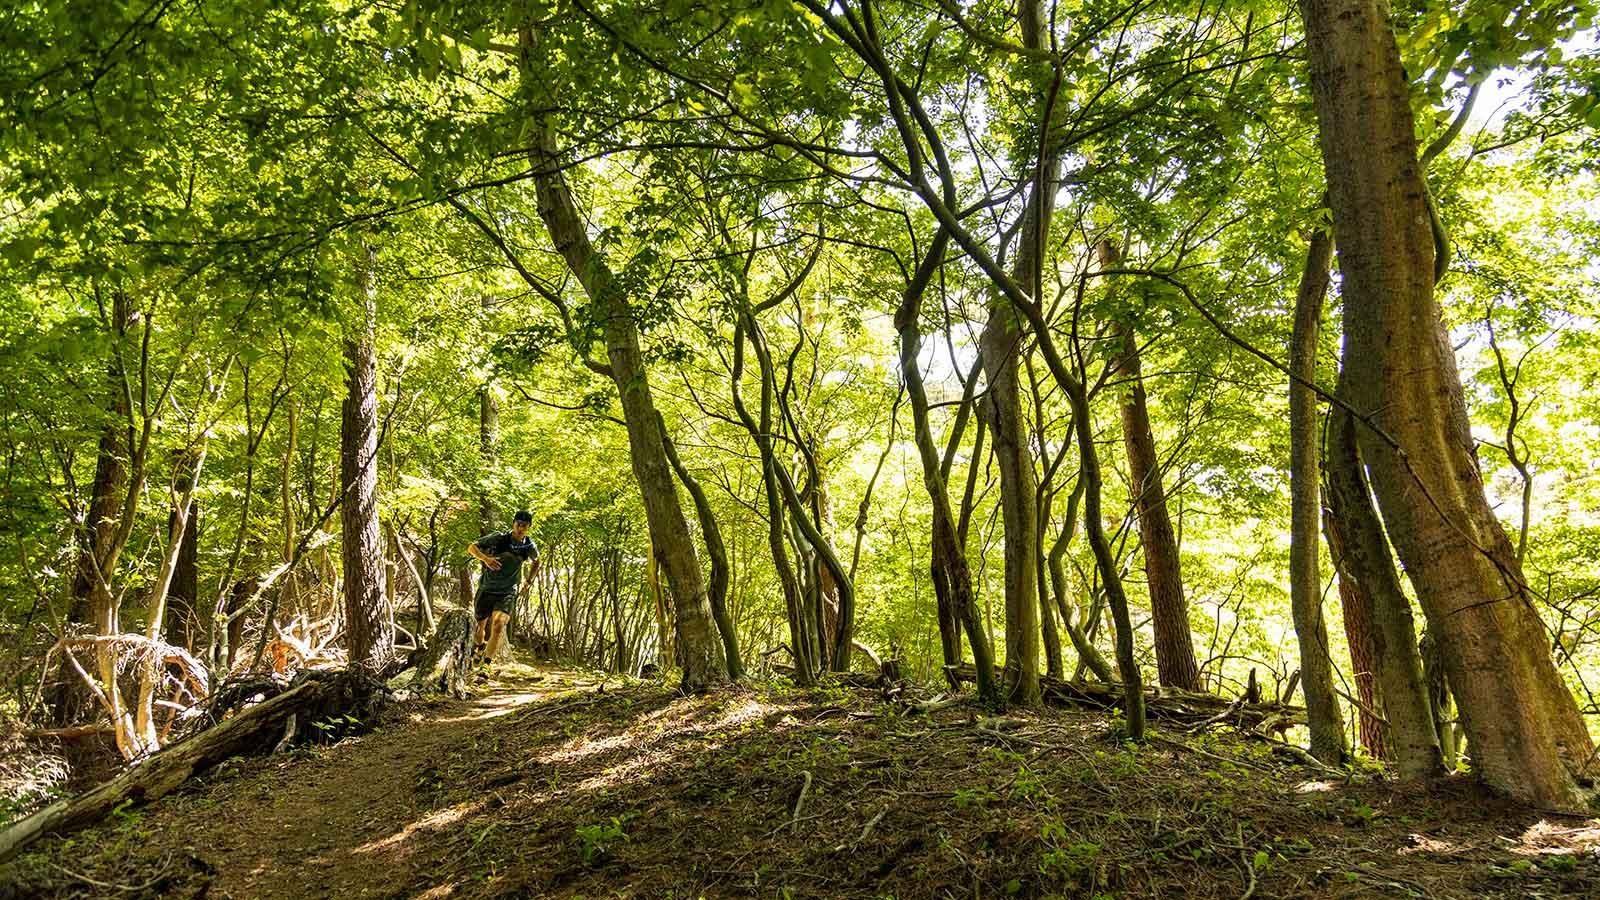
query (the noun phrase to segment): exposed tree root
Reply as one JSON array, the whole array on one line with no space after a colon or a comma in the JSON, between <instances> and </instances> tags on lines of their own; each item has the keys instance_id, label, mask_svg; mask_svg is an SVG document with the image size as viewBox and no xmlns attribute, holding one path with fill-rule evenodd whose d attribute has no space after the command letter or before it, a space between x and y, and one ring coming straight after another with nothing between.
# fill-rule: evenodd
<instances>
[{"instance_id":1,"label":"exposed tree root","mask_svg":"<svg viewBox=\"0 0 1600 900\"><path fill-rule=\"evenodd\" d=\"M359 673L307 671L291 686L272 681L250 685L224 686L204 715L217 723L156 752L112 780L73 799L60 801L12 825L0 834L0 861L9 858L41 836L69 831L91 824L126 802L146 803L173 791L191 777L205 771L232 756L271 749L279 743L290 718L319 727L301 730L325 733L348 731L353 723L360 724L381 703L386 692L382 685ZM230 718L222 719L230 710L251 702Z\"/></svg>"}]
</instances>

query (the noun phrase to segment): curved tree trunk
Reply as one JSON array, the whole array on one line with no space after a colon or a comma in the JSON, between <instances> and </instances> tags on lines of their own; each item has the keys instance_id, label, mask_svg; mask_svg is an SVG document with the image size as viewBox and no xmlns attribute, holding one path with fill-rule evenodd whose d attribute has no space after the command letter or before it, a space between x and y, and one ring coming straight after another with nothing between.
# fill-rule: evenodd
<instances>
[{"instance_id":1,"label":"curved tree trunk","mask_svg":"<svg viewBox=\"0 0 1600 900\"><path fill-rule=\"evenodd\" d=\"M1305 690L1312 756L1332 765L1344 760L1346 751L1343 721L1332 679L1332 666L1323 611L1320 578L1320 481L1317 439L1317 400L1313 388L1323 302L1329 281L1332 241L1326 230L1318 229L1312 234L1297 296L1289 365L1291 521L1290 573L1291 607L1300 654L1302 682Z\"/></svg>"},{"instance_id":2,"label":"curved tree trunk","mask_svg":"<svg viewBox=\"0 0 1600 900\"><path fill-rule=\"evenodd\" d=\"M959 635L952 633L957 620L964 627L973 652L977 674L976 681L980 701L993 706L1001 700L999 687L993 681L994 663L993 652L973 595L970 569L959 536L938 451L931 433L928 401L917 360L921 343L920 326L921 299L929 281L942 263L948 243L947 233L939 230L907 287L894 321L901 340L899 363L913 412L914 439L922 466L924 485L932 505L931 566L937 592L942 589L940 623L947 678L954 682L953 666L960 664ZM970 465L979 466L976 457Z\"/></svg>"},{"instance_id":3,"label":"curved tree trunk","mask_svg":"<svg viewBox=\"0 0 1600 900\"><path fill-rule=\"evenodd\" d=\"M662 422L661 427L667 456L678 477L690 494L695 506L710 563L709 584L709 603L722 641L730 680L743 679L744 672L735 625L727 608L729 577L728 555L714 511L702 486L682 462Z\"/></svg>"},{"instance_id":4,"label":"curved tree trunk","mask_svg":"<svg viewBox=\"0 0 1600 900\"><path fill-rule=\"evenodd\" d=\"M744 320L742 316L735 325L730 391L736 412L757 446L762 465L763 493L766 501L769 549L784 597L789 630L791 655L795 664L795 681L802 686L813 685L818 668L804 605L805 599L789 557L785 534L785 509L776 469L779 464L775 457L770 436L772 425L772 385L763 372L760 422L753 417L744 403L741 388L744 365Z\"/></svg>"},{"instance_id":5,"label":"curved tree trunk","mask_svg":"<svg viewBox=\"0 0 1600 900\"><path fill-rule=\"evenodd\" d=\"M343 341L348 390L343 405L340 436L342 549L346 640L351 664L375 673L383 668L393 654L396 631L386 585L385 557L377 509L377 471L378 431L375 344L376 304L376 249L367 247L358 282L361 319L356 332Z\"/></svg>"},{"instance_id":6,"label":"curved tree trunk","mask_svg":"<svg viewBox=\"0 0 1600 900\"><path fill-rule=\"evenodd\" d=\"M1418 157L1407 81L1383 0L1301 0L1345 298L1347 399L1378 428L1362 427L1358 436L1391 538L1414 584L1456 696L1473 756L1473 769L1486 784L1536 806L1586 813L1588 799L1577 783L1591 753L1591 741L1574 699L1560 677L1514 550L1485 497L1455 360L1433 291L1435 252L1426 189Z\"/></svg>"},{"instance_id":7,"label":"curved tree trunk","mask_svg":"<svg viewBox=\"0 0 1600 900\"><path fill-rule=\"evenodd\" d=\"M592 301L603 330L610 375L619 392L627 430L632 467L641 492L653 552L665 574L675 614L677 651L682 667L682 689L699 692L726 678L727 672L706 589L665 450L634 316L623 286L619 285L605 259L593 246L564 177L551 126L537 110L549 108L540 74L532 29L524 27L520 36L519 68L524 106L530 116L531 150L538 210L556 248Z\"/></svg>"},{"instance_id":8,"label":"curved tree trunk","mask_svg":"<svg viewBox=\"0 0 1600 900\"><path fill-rule=\"evenodd\" d=\"M1370 598L1372 655L1377 695L1388 723L1386 744L1403 779L1426 778L1443 773L1444 766L1440 743L1434 728L1410 601L1405 595L1364 474L1357 445L1356 424L1348 412L1335 406L1331 411L1327 428L1327 470L1329 521L1343 541L1334 554L1341 582L1347 580Z\"/></svg>"}]
</instances>

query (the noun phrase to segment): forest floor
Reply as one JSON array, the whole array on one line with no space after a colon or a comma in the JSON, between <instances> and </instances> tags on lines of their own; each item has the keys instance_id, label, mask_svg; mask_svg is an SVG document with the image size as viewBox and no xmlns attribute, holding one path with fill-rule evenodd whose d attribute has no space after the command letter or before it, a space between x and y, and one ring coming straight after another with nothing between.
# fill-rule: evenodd
<instances>
[{"instance_id":1,"label":"forest floor","mask_svg":"<svg viewBox=\"0 0 1600 900\"><path fill-rule=\"evenodd\" d=\"M687 699L656 683L516 665L469 699L396 705L370 733L327 746L232 762L149 807L122 811L95 829L44 842L0 871L0 897L151 896L227 898L445 897L897 897L1483 897L1600 896L1600 821L1553 816L1486 799L1466 783L1419 795L1370 779L1329 779L1256 740L1162 729L1140 749L1116 739L1113 720L1100 713L1055 709L991 719L966 706L912 714L863 690L747 688Z\"/></svg>"}]
</instances>

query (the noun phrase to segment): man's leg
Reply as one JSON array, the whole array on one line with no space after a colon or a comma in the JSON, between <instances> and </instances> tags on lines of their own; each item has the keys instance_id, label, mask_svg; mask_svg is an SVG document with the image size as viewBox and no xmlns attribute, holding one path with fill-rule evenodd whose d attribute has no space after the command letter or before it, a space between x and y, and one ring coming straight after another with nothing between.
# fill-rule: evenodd
<instances>
[{"instance_id":1,"label":"man's leg","mask_svg":"<svg viewBox=\"0 0 1600 900\"><path fill-rule=\"evenodd\" d=\"M492 663L497 660L506 635L506 629L510 616L502 610L496 609L491 615L489 622L489 640L485 651L488 660Z\"/></svg>"}]
</instances>

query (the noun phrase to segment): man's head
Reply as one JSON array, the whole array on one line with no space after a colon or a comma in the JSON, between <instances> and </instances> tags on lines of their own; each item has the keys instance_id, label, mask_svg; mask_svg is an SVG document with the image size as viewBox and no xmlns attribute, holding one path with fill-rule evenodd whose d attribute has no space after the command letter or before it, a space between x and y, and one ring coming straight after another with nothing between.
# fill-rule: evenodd
<instances>
[{"instance_id":1,"label":"man's head","mask_svg":"<svg viewBox=\"0 0 1600 900\"><path fill-rule=\"evenodd\" d=\"M516 539L520 540L525 537L531 526L532 519L531 514L527 511L520 511L515 514L513 521L512 534Z\"/></svg>"}]
</instances>

